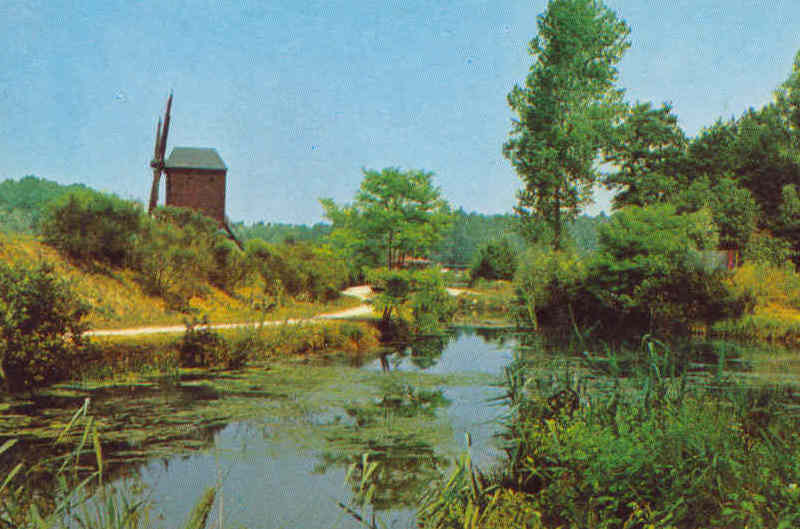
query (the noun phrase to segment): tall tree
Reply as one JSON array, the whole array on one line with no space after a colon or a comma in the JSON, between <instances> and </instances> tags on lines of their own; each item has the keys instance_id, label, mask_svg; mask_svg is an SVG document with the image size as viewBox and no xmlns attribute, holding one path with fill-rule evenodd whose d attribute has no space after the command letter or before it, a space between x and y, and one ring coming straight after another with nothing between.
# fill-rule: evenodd
<instances>
[{"instance_id":1,"label":"tall tree","mask_svg":"<svg viewBox=\"0 0 800 529\"><path fill-rule=\"evenodd\" d=\"M621 110L622 91L615 88L617 77L616 65L629 46L627 25L599 0L550 0L546 11L537 19L538 35L530 42L529 51L534 60L524 86L515 86L508 96L509 105L518 117L512 121L510 139L504 144L504 153L526 185L519 193L516 211L529 223L543 221L552 227L554 248L561 248L563 223L575 217L590 200L592 187L596 180L596 158L613 122Z\"/></svg>"},{"instance_id":2,"label":"tall tree","mask_svg":"<svg viewBox=\"0 0 800 529\"><path fill-rule=\"evenodd\" d=\"M616 170L605 176L603 183L607 188L618 191L613 200L615 209L630 205L643 206L663 201L676 192L683 182L680 175L687 142L686 136L680 128L670 105L665 103L659 108L655 108L649 103L636 103L628 112L620 124L614 128L614 133L610 136L611 140L605 150L605 161L613 165Z\"/></svg>"},{"instance_id":3,"label":"tall tree","mask_svg":"<svg viewBox=\"0 0 800 529\"><path fill-rule=\"evenodd\" d=\"M433 185L433 173L420 170L405 171L391 166L380 171L363 169L364 177L354 203L343 207L337 205L330 199L321 199L326 217L333 222L332 240L355 258L358 265L374 266L379 265L378 256L382 255L385 266L390 269L399 266L407 256L426 256L440 240L451 219L450 210L439 189Z\"/></svg>"}]
</instances>

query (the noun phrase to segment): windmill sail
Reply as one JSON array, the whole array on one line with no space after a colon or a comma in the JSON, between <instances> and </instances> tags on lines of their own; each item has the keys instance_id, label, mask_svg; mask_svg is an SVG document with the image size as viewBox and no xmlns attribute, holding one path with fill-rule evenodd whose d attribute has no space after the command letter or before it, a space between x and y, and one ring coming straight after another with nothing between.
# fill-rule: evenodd
<instances>
[{"instance_id":1,"label":"windmill sail","mask_svg":"<svg viewBox=\"0 0 800 529\"><path fill-rule=\"evenodd\" d=\"M148 212L151 213L157 206L161 174L164 168L164 158L169 127L171 106L173 96L171 92L167 101L163 125L160 118L158 123L154 151L154 156L150 164L153 170L153 177Z\"/></svg>"}]
</instances>

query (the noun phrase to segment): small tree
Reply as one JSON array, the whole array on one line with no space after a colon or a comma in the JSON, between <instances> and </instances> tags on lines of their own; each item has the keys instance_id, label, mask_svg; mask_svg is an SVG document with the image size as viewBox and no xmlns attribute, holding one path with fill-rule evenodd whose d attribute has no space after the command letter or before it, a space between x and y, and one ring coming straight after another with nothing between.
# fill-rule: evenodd
<instances>
[{"instance_id":1,"label":"small tree","mask_svg":"<svg viewBox=\"0 0 800 529\"><path fill-rule=\"evenodd\" d=\"M433 185L433 173L420 170L404 171L398 168L390 167L379 171L363 169L364 177L353 205L339 207L330 199L320 199L326 217L333 222L332 241L345 250L362 265L375 267L382 264L391 270L402 264L406 256L426 256L441 239L451 220L449 207L441 197L440 190Z\"/></svg>"},{"instance_id":2,"label":"small tree","mask_svg":"<svg viewBox=\"0 0 800 529\"><path fill-rule=\"evenodd\" d=\"M77 364L84 345L81 333L86 329L81 320L87 312L87 307L76 299L68 283L58 278L52 267L46 264L33 267L0 263L0 369L5 385L9 391L30 390L55 382L69 374Z\"/></svg>"}]
</instances>

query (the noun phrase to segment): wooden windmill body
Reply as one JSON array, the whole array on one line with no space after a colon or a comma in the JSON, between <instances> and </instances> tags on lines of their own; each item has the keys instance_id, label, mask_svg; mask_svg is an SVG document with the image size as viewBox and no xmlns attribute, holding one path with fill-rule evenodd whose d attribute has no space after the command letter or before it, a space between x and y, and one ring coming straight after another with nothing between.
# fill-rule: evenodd
<instances>
[{"instance_id":1,"label":"wooden windmill body","mask_svg":"<svg viewBox=\"0 0 800 529\"><path fill-rule=\"evenodd\" d=\"M167 160L165 160L166 145L170 122L170 115L173 97L171 93L167 101L164 119L158 122L154 152L154 156L150 163L153 173L153 178L148 211L152 214L158 203L160 180L162 172L166 174L166 205L194 209L217 221L219 225L238 246L243 249L241 242L237 239L225 212L226 178L227 166L214 148L175 147Z\"/></svg>"},{"instance_id":2,"label":"wooden windmill body","mask_svg":"<svg viewBox=\"0 0 800 529\"><path fill-rule=\"evenodd\" d=\"M226 227L225 204L227 166L214 148L175 147L165 161L166 143L169 129L172 94L169 95L163 122L159 120L153 159L150 164L153 170L153 180L150 197L149 209L151 213L157 207L161 174L166 173L166 205L194 209L217 221L221 227Z\"/></svg>"}]
</instances>

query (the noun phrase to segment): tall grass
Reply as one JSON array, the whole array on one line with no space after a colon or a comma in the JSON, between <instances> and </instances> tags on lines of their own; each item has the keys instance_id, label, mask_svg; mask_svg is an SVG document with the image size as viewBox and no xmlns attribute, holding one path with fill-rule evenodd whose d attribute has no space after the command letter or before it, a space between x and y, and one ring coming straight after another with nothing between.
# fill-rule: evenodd
<instances>
[{"instance_id":1,"label":"tall grass","mask_svg":"<svg viewBox=\"0 0 800 529\"><path fill-rule=\"evenodd\" d=\"M800 527L800 436L797 429L797 396L784 388L749 386L716 373L703 384L690 384L689 358L662 343L647 338L639 351L618 351L610 355L587 355L585 365L556 373L537 373L519 356L506 372L505 399L511 411L502 431L506 458L485 487L496 492L476 516L470 496L451 494L453 479L465 487L467 474L459 468L448 483L438 485L438 516L430 516L430 501L421 508L426 527L471 527L477 515L481 527L507 527L505 519L516 519L515 527L656 528L736 527L763 528Z\"/></svg>"},{"instance_id":2,"label":"tall grass","mask_svg":"<svg viewBox=\"0 0 800 529\"><path fill-rule=\"evenodd\" d=\"M155 527L149 517L150 503L142 494L121 486L112 487L104 482L105 470L102 445L94 418L88 412L90 399L86 399L56 439L54 446L73 441L75 447L52 460L46 460L29 467L23 457L4 475L0 475L0 527L19 529L148 529ZM215 505L216 489L212 487L206 490L180 529L204 529ZM44 465L55 467L53 490L44 495L34 492L34 480ZM17 441L11 438L0 447L0 455L11 452ZM87 466L86 455L94 459L94 466Z\"/></svg>"}]
</instances>

